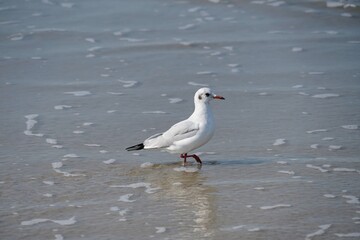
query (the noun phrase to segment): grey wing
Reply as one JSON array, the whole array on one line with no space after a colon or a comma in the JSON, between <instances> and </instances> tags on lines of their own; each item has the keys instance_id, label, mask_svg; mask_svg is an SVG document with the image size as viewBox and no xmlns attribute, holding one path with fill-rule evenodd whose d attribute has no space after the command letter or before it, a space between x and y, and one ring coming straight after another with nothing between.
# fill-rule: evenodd
<instances>
[{"instance_id":1,"label":"grey wing","mask_svg":"<svg viewBox=\"0 0 360 240\"><path fill-rule=\"evenodd\" d=\"M154 135L150 137L144 141L145 148L164 148L168 147L174 143L174 142L189 138L196 135L199 129L199 126L193 122L188 120L184 120L172 126L170 129L163 133L159 133Z\"/></svg>"},{"instance_id":2,"label":"grey wing","mask_svg":"<svg viewBox=\"0 0 360 240\"><path fill-rule=\"evenodd\" d=\"M179 141L184 139L189 138L196 135L199 129L199 125L189 120L184 120L174 125L167 131L163 133L163 137L167 139L172 140L172 143L176 141Z\"/></svg>"},{"instance_id":3,"label":"grey wing","mask_svg":"<svg viewBox=\"0 0 360 240\"><path fill-rule=\"evenodd\" d=\"M144 144L145 148L161 148L161 143L163 138L162 137L163 133L158 133L156 134L151 136L144 141Z\"/></svg>"}]
</instances>

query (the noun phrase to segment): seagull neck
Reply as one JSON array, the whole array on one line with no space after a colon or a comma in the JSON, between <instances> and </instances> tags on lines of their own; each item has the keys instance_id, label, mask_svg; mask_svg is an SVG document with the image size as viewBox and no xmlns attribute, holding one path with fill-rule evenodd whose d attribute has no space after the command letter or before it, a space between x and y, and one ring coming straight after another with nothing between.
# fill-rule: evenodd
<instances>
[{"instance_id":1,"label":"seagull neck","mask_svg":"<svg viewBox=\"0 0 360 240\"><path fill-rule=\"evenodd\" d=\"M210 106L209 103L205 103L195 102L195 108L193 114L192 113L191 118L201 118L208 119L212 117L212 111Z\"/></svg>"}]
</instances>

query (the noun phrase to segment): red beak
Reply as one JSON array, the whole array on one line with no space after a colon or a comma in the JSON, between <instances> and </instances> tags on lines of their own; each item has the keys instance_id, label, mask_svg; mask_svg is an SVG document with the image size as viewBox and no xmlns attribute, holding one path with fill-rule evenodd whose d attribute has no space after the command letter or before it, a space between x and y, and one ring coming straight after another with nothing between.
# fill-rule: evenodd
<instances>
[{"instance_id":1,"label":"red beak","mask_svg":"<svg viewBox=\"0 0 360 240\"><path fill-rule=\"evenodd\" d=\"M225 98L221 96L215 95L214 94L213 99L225 100Z\"/></svg>"}]
</instances>

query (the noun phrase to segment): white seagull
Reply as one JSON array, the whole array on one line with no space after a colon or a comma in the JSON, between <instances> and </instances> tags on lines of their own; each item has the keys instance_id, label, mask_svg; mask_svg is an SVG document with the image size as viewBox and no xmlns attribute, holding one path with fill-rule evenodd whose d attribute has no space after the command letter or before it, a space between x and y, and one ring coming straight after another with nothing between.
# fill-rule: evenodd
<instances>
[{"instance_id":1,"label":"white seagull","mask_svg":"<svg viewBox=\"0 0 360 240\"><path fill-rule=\"evenodd\" d=\"M213 114L209 102L213 99L219 99L223 100L226 98L214 94L210 88L201 88L195 93L194 100L195 109L191 116L187 119L177 123L165 132L156 134L148 138L142 143L126 148L127 151L131 151L145 149L163 149L170 153L178 153L183 160L183 164L186 164L187 157L193 157L197 163L202 164L201 160L196 154L188 155L188 153L204 145L210 140L214 133L215 128Z\"/></svg>"}]
</instances>

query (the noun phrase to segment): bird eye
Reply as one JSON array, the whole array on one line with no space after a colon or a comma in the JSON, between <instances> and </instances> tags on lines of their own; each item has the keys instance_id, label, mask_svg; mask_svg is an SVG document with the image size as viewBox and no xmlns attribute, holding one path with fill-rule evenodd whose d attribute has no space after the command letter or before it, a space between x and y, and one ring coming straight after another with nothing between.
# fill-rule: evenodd
<instances>
[{"instance_id":1,"label":"bird eye","mask_svg":"<svg viewBox=\"0 0 360 240\"><path fill-rule=\"evenodd\" d=\"M211 95L208 93L205 94L207 98L208 97Z\"/></svg>"}]
</instances>

